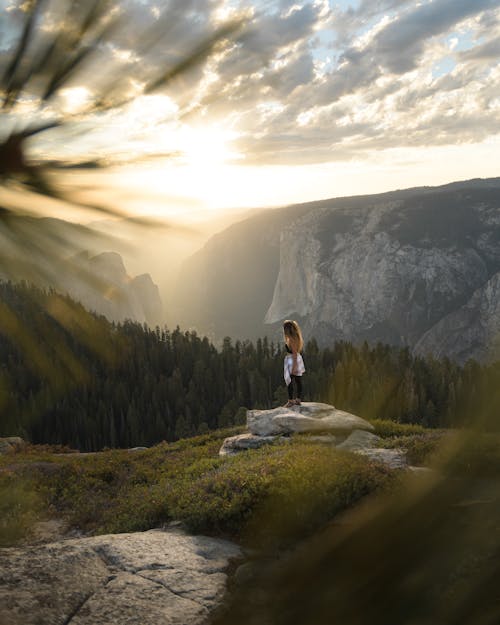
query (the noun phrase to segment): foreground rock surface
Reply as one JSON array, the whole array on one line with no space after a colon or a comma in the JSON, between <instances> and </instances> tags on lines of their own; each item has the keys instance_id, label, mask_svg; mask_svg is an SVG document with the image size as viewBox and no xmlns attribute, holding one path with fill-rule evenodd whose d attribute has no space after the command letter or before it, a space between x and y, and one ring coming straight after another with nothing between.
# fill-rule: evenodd
<instances>
[{"instance_id":1,"label":"foreground rock surface","mask_svg":"<svg viewBox=\"0 0 500 625\"><path fill-rule=\"evenodd\" d=\"M289 434L295 432L329 431L347 436L354 430L374 430L373 426L365 420L357 416L338 409L331 405L317 402L304 402L299 406L295 406L290 408L280 407L270 410L248 410L247 415L247 427L252 434L259 436L267 436Z\"/></svg>"},{"instance_id":2,"label":"foreground rock surface","mask_svg":"<svg viewBox=\"0 0 500 625\"><path fill-rule=\"evenodd\" d=\"M225 570L230 560L241 555L239 547L227 541L200 536L189 536L178 530L153 530L146 532L102 536L61 541L36 547L0 549L0 624L5 625L131 625L197 625L203 623L209 614L221 601L226 582Z\"/></svg>"}]
</instances>

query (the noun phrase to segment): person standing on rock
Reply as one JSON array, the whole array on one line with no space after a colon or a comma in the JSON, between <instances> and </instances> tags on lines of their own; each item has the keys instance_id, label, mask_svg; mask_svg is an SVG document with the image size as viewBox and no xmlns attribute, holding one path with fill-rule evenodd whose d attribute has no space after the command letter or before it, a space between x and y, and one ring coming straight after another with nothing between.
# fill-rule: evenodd
<instances>
[{"instance_id":1,"label":"person standing on rock","mask_svg":"<svg viewBox=\"0 0 500 625\"><path fill-rule=\"evenodd\" d=\"M304 343L300 328L297 322L292 320L285 320L283 326L285 345L287 353L284 360L284 377L288 392L288 401L285 406L288 407L301 404L302 392L302 375L305 371L305 368L301 353L303 349ZM296 395L294 399L294 385L296 389Z\"/></svg>"}]
</instances>

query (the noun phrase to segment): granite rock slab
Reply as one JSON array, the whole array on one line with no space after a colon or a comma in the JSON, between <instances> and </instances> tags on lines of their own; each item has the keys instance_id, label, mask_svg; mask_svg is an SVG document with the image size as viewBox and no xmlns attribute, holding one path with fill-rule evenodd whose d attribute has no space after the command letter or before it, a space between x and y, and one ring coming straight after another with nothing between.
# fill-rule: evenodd
<instances>
[{"instance_id":1,"label":"granite rock slab","mask_svg":"<svg viewBox=\"0 0 500 625\"><path fill-rule=\"evenodd\" d=\"M316 432L320 431L340 434L344 437L356 429L370 431L374 429L370 423L360 417L338 409L331 405L317 402L304 402L300 406L286 407L280 407L269 410L247 410L247 426L250 433L259 436L268 436L288 434L296 432Z\"/></svg>"},{"instance_id":2,"label":"granite rock slab","mask_svg":"<svg viewBox=\"0 0 500 625\"><path fill-rule=\"evenodd\" d=\"M231 559L241 557L240 548L229 541L201 536L190 536L179 530L168 529L134 533L70 539L33 547L0 549L0 624L5 625L54 625L66 623L79 625L201 625L213 609L221 602L226 583L226 569Z\"/></svg>"}]
</instances>

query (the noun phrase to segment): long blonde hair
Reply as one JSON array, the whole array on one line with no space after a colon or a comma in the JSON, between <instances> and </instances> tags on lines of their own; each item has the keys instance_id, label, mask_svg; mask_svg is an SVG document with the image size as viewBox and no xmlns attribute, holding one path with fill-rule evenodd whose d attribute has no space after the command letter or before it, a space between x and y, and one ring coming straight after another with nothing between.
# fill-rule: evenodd
<instances>
[{"instance_id":1,"label":"long blonde hair","mask_svg":"<svg viewBox=\"0 0 500 625\"><path fill-rule=\"evenodd\" d=\"M299 353L303 350L304 344L302 335L301 330L297 322L293 320L285 320L283 324L283 329L285 342L291 349L295 348L295 350Z\"/></svg>"}]
</instances>

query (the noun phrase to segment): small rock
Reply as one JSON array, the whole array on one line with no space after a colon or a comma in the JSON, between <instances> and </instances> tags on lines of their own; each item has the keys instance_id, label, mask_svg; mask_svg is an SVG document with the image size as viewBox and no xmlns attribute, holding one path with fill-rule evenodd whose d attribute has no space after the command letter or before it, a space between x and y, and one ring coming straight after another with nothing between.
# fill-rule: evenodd
<instances>
[{"instance_id":1,"label":"small rock","mask_svg":"<svg viewBox=\"0 0 500 625\"><path fill-rule=\"evenodd\" d=\"M273 436L259 436L249 433L245 433L243 434L227 438L224 441L219 452L220 456L229 455L234 455L241 451L251 449L257 449L267 444L271 444L281 437Z\"/></svg>"},{"instance_id":2,"label":"small rock","mask_svg":"<svg viewBox=\"0 0 500 625\"><path fill-rule=\"evenodd\" d=\"M434 474L435 470L429 467L411 465L407 465L407 469L413 473L418 474L426 475Z\"/></svg>"},{"instance_id":3,"label":"small rock","mask_svg":"<svg viewBox=\"0 0 500 625\"><path fill-rule=\"evenodd\" d=\"M369 448L360 448L353 451L366 456L373 460L386 464L389 468L396 469L407 468L406 451L402 449Z\"/></svg>"},{"instance_id":4,"label":"small rock","mask_svg":"<svg viewBox=\"0 0 500 625\"><path fill-rule=\"evenodd\" d=\"M373 448L381 440L380 437L370 432L359 430L354 430L348 437L347 439L337 446L339 449L343 449L351 451L368 448Z\"/></svg>"},{"instance_id":5,"label":"small rock","mask_svg":"<svg viewBox=\"0 0 500 625\"><path fill-rule=\"evenodd\" d=\"M7 453L23 447L27 444L21 437L14 436L12 437L8 437L0 438L0 454Z\"/></svg>"}]
</instances>

